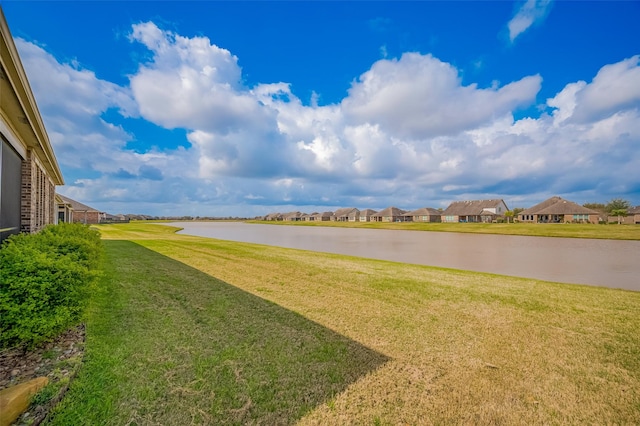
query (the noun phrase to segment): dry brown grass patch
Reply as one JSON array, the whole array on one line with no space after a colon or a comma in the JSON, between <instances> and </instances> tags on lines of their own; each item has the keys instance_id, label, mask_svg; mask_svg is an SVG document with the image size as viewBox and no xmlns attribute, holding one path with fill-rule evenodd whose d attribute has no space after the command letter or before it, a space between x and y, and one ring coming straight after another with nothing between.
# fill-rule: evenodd
<instances>
[{"instance_id":1,"label":"dry brown grass patch","mask_svg":"<svg viewBox=\"0 0 640 426\"><path fill-rule=\"evenodd\" d=\"M292 311L385 355L392 359L383 366L348 386L346 390L303 417L302 424L640 424L640 307L640 294L626 291L549 283L533 280L417 266L247 244L235 243L189 237L164 237L156 239L137 240L140 244Z\"/></svg>"}]
</instances>

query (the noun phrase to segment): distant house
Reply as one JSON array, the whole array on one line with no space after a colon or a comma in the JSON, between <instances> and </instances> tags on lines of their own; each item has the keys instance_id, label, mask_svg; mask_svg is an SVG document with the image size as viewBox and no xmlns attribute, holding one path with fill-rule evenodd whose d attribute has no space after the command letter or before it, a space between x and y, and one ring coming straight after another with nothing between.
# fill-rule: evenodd
<instances>
[{"instance_id":1,"label":"distant house","mask_svg":"<svg viewBox=\"0 0 640 426\"><path fill-rule=\"evenodd\" d=\"M495 199L493 200L455 201L450 204L441 214L441 221L449 223L454 222L463 222L484 223L491 222L499 217L503 216L508 209L505 203L502 199Z\"/></svg>"},{"instance_id":2,"label":"distant house","mask_svg":"<svg viewBox=\"0 0 640 426\"><path fill-rule=\"evenodd\" d=\"M610 223L633 224L640 224L640 206L636 206L638 207L628 209L627 214L619 217L618 216L610 215L607 216L607 221Z\"/></svg>"},{"instance_id":3,"label":"distant house","mask_svg":"<svg viewBox=\"0 0 640 426\"><path fill-rule=\"evenodd\" d=\"M404 215L406 211L393 206L382 210L379 212L371 216L371 221L382 222L399 222L404 221Z\"/></svg>"},{"instance_id":4,"label":"distant house","mask_svg":"<svg viewBox=\"0 0 640 426\"><path fill-rule=\"evenodd\" d=\"M130 221L129 220L124 214L120 214L114 215L106 213L102 219L101 218L101 223L127 223Z\"/></svg>"},{"instance_id":5,"label":"distant house","mask_svg":"<svg viewBox=\"0 0 640 426\"><path fill-rule=\"evenodd\" d=\"M13 234L24 232L30 233L38 231L48 224L56 223L58 215L55 199L55 186L65 184L24 69L4 15L0 7L0 241Z\"/></svg>"},{"instance_id":6,"label":"distant house","mask_svg":"<svg viewBox=\"0 0 640 426\"><path fill-rule=\"evenodd\" d=\"M406 221L419 222L441 222L441 212L436 209L430 208L421 208L416 210L411 211L404 214Z\"/></svg>"},{"instance_id":7,"label":"distant house","mask_svg":"<svg viewBox=\"0 0 640 426\"><path fill-rule=\"evenodd\" d=\"M105 220L107 215L105 213L77 201L69 198L60 194L56 194L64 203L69 205L73 211L72 220L74 223L93 224L98 224Z\"/></svg>"},{"instance_id":8,"label":"distant house","mask_svg":"<svg viewBox=\"0 0 640 426\"><path fill-rule=\"evenodd\" d=\"M311 215L311 220L314 221L330 221L333 215L333 212L327 211L325 212L319 213L315 213Z\"/></svg>"},{"instance_id":9,"label":"distant house","mask_svg":"<svg viewBox=\"0 0 640 426\"><path fill-rule=\"evenodd\" d=\"M585 207L557 196L554 196L519 213L518 216L519 221L533 223L556 223L575 222L598 223L600 219L600 214L596 211Z\"/></svg>"},{"instance_id":10,"label":"distant house","mask_svg":"<svg viewBox=\"0 0 640 426\"><path fill-rule=\"evenodd\" d=\"M298 211L294 211L296 212L291 212L283 214L282 216L282 220L287 221L301 221L302 217L302 213Z\"/></svg>"},{"instance_id":11,"label":"distant house","mask_svg":"<svg viewBox=\"0 0 640 426\"><path fill-rule=\"evenodd\" d=\"M344 222L351 221L355 221L350 219L350 217L355 217L356 214L359 219L359 209L350 207L352 208L342 208L335 211L331 219L333 221Z\"/></svg>"},{"instance_id":12,"label":"distant house","mask_svg":"<svg viewBox=\"0 0 640 426\"><path fill-rule=\"evenodd\" d=\"M59 194L55 194L55 200L58 214L57 219L57 223L73 223L73 208L71 203L63 200L63 198Z\"/></svg>"},{"instance_id":13,"label":"distant house","mask_svg":"<svg viewBox=\"0 0 640 426\"><path fill-rule=\"evenodd\" d=\"M628 214L629 219L630 217L630 223L635 224L640 224L640 206L637 206L634 208L629 209Z\"/></svg>"},{"instance_id":14,"label":"distant house","mask_svg":"<svg viewBox=\"0 0 640 426\"><path fill-rule=\"evenodd\" d=\"M277 212L273 212L275 213L270 213L265 216L264 219L266 221L282 221L282 214Z\"/></svg>"},{"instance_id":15,"label":"distant house","mask_svg":"<svg viewBox=\"0 0 640 426\"><path fill-rule=\"evenodd\" d=\"M360 210L359 221L364 222L370 222L371 220L372 215L378 213L374 210L370 209L366 209L361 211Z\"/></svg>"},{"instance_id":16,"label":"distant house","mask_svg":"<svg viewBox=\"0 0 640 426\"><path fill-rule=\"evenodd\" d=\"M358 222L360 218L360 210L356 208L355 207L352 211L347 214L347 218L349 222Z\"/></svg>"}]
</instances>

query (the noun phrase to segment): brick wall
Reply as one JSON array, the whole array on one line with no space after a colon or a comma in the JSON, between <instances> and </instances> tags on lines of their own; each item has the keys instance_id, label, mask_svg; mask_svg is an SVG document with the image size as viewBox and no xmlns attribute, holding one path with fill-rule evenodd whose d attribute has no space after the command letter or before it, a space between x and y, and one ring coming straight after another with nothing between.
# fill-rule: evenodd
<instances>
[{"instance_id":1,"label":"brick wall","mask_svg":"<svg viewBox=\"0 0 640 426\"><path fill-rule=\"evenodd\" d=\"M26 158L22 163L21 211L21 232L33 233L38 231L48 224L55 223L55 186L39 164L32 152L28 150Z\"/></svg>"},{"instance_id":2,"label":"brick wall","mask_svg":"<svg viewBox=\"0 0 640 426\"><path fill-rule=\"evenodd\" d=\"M94 224L99 224L101 220L100 212L96 211L73 211L73 223Z\"/></svg>"}]
</instances>

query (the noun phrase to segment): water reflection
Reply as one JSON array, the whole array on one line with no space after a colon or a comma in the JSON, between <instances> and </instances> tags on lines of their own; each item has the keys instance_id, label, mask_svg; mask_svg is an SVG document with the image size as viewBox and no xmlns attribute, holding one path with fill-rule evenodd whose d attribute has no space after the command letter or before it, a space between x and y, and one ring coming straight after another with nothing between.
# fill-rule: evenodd
<instances>
[{"instance_id":1,"label":"water reflection","mask_svg":"<svg viewBox=\"0 0 640 426\"><path fill-rule=\"evenodd\" d=\"M347 228L302 227L249 224L238 222L181 222L170 224L184 228L181 233L213 238L348 255L409 263L533 278L550 281L595 285L640 291L640 241L630 241L533 237L413 231L380 230Z\"/></svg>"}]
</instances>

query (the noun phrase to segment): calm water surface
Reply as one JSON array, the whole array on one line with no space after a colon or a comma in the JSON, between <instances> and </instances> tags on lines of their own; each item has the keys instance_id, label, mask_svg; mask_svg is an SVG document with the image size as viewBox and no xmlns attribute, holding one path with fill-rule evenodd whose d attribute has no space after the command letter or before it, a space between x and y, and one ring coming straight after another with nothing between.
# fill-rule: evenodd
<instances>
[{"instance_id":1,"label":"calm water surface","mask_svg":"<svg viewBox=\"0 0 640 426\"><path fill-rule=\"evenodd\" d=\"M488 235L440 232L290 226L281 226L232 222L178 222L170 224L184 228L180 233L212 238L348 255L401 262L539 279L558 282L584 284L640 291L640 241L633 241Z\"/></svg>"}]
</instances>

